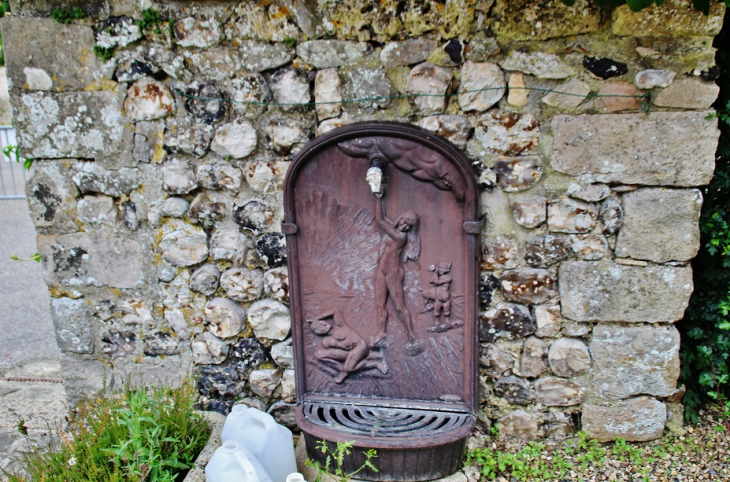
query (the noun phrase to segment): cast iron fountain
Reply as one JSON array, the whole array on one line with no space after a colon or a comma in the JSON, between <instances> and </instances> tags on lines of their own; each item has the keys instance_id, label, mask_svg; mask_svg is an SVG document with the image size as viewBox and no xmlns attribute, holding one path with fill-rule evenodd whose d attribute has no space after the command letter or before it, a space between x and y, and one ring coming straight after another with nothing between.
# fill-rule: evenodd
<instances>
[{"instance_id":1,"label":"cast iron fountain","mask_svg":"<svg viewBox=\"0 0 730 482\"><path fill-rule=\"evenodd\" d=\"M461 467L466 438L474 427L477 404L477 309L479 224L477 188L467 159L451 144L432 133L408 125L370 122L350 125L321 136L303 148L288 171L285 190L285 223L281 226L287 240L298 405L296 416L306 440L310 458L323 462L323 454L314 448L321 439L334 446L335 442L354 441L356 450L345 462L345 471L353 471L361 467L366 449L377 449L376 472L368 469L358 473L357 478L372 480L429 480L449 475Z\"/></svg>"}]
</instances>

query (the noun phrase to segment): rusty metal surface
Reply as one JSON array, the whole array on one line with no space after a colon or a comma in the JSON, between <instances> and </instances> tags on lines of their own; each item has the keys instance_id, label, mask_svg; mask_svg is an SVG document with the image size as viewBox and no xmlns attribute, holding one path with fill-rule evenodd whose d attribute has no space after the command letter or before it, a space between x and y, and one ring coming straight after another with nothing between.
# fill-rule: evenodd
<instances>
[{"instance_id":1,"label":"rusty metal surface","mask_svg":"<svg viewBox=\"0 0 730 482\"><path fill-rule=\"evenodd\" d=\"M303 431L328 440L356 439L361 447L376 446L418 450L453 443L466 437L473 427L476 409L478 244L477 191L468 162L452 145L431 133L411 126L388 123L364 123L348 126L318 138L301 150L288 172L285 190L285 232L287 238L298 406L297 419ZM373 419L382 425L392 415L390 430L372 430ZM420 428L407 437L401 434Z\"/></svg>"}]
</instances>

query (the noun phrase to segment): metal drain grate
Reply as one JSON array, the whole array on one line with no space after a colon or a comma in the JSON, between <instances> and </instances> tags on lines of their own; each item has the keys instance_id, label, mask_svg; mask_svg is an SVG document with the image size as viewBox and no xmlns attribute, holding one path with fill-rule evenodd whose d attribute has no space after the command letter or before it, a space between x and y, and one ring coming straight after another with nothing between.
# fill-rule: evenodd
<instances>
[{"instance_id":1,"label":"metal drain grate","mask_svg":"<svg viewBox=\"0 0 730 482\"><path fill-rule=\"evenodd\" d=\"M424 410L359 406L305 402L302 407L304 417L313 424L349 434L395 438L410 438L424 436L444 435L470 424L473 417L470 414Z\"/></svg>"}]
</instances>

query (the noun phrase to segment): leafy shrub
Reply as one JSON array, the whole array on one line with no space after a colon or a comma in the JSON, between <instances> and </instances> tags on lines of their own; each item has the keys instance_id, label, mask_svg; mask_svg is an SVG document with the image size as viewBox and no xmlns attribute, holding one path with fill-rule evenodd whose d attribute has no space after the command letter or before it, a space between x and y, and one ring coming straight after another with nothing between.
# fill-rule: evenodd
<instances>
[{"instance_id":1,"label":"leafy shrub","mask_svg":"<svg viewBox=\"0 0 730 482\"><path fill-rule=\"evenodd\" d=\"M64 8L60 8L56 9L51 12L51 18L56 21L62 24L69 24L72 20L85 18L87 15L83 9L79 7L74 7L70 9Z\"/></svg>"},{"instance_id":2,"label":"leafy shrub","mask_svg":"<svg viewBox=\"0 0 730 482\"><path fill-rule=\"evenodd\" d=\"M180 388L161 387L142 389L127 388L119 394L82 401L70 417L68 432L59 431L47 449L34 451L24 456L23 465L27 475L11 474L8 480L12 482L39 481L66 481L71 482L94 481L117 482L171 482L179 479L189 469L209 438L209 425L192 409L198 396L192 382L187 382ZM22 420L18 427L25 429Z\"/></svg>"},{"instance_id":3,"label":"leafy shrub","mask_svg":"<svg viewBox=\"0 0 730 482\"><path fill-rule=\"evenodd\" d=\"M694 291L684 319L678 326L682 336L682 363L681 382L687 386L688 391L684 399L687 417L691 421L698 421L698 408L704 403L715 400L724 405L730 396L730 173L730 13L726 13L723 30L713 44L718 48L717 59L720 75L717 81L721 88L720 96L715 105L718 113L721 136L717 153L715 174L711 184L704 189L704 201L700 223L702 244L698 257L693 260L694 282Z\"/></svg>"}]
</instances>

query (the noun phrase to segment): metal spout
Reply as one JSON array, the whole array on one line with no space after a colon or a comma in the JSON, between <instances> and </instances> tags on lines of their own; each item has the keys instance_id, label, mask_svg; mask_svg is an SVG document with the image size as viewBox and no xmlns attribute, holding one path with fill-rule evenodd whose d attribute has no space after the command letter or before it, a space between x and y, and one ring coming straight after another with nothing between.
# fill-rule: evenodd
<instances>
[{"instance_id":1,"label":"metal spout","mask_svg":"<svg viewBox=\"0 0 730 482\"><path fill-rule=\"evenodd\" d=\"M370 187L372 193L379 197L383 196L383 171L384 163L380 158L375 158L371 160L370 166L366 174L366 180Z\"/></svg>"}]
</instances>

